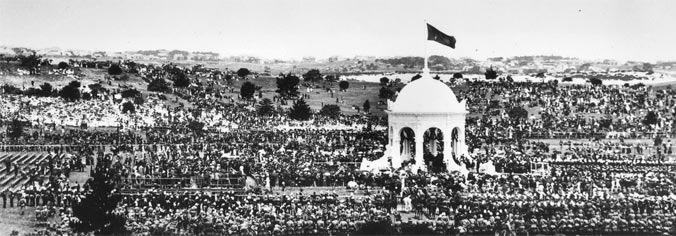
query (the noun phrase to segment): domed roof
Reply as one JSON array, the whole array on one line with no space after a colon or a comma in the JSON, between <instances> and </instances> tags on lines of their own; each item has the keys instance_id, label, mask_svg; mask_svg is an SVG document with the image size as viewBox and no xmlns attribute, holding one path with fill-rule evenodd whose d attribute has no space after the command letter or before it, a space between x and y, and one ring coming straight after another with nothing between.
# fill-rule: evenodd
<instances>
[{"instance_id":1,"label":"domed roof","mask_svg":"<svg viewBox=\"0 0 676 236\"><path fill-rule=\"evenodd\" d=\"M391 104L390 109L391 112L400 113L466 113L465 104L458 101L454 93L447 85L440 81L433 79L429 73L423 73L420 79L410 82L401 90L395 102Z\"/></svg>"}]
</instances>

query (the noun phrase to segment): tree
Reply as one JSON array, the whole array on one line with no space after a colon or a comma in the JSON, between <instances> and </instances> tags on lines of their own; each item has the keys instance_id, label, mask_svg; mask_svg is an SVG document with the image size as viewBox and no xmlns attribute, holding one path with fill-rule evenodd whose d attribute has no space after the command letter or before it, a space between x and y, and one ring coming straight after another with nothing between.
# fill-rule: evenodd
<instances>
[{"instance_id":1,"label":"tree","mask_svg":"<svg viewBox=\"0 0 676 236\"><path fill-rule=\"evenodd\" d=\"M121 94L122 98L127 98L140 96L141 94L138 90L134 89L126 89L128 90L124 90Z\"/></svg>"},{"instance_id":2,"label":"tree","mask_svg":"<svg viewBox=\"0 0 676 236\"><path fill-rule=\"evenodd\" d=\"M438 74L434 76L433 79L438 80L440 80L441 79L439 75Z\"/></svg>"},{"instance_id":3,"label":"tree","mask_svg":"<svg viewBox=\"0 0 676 236\"><path fill-rule=\"evenodd\" d=\"M396 93L389 88L385 87L381 87L381 89L379 91L379 98L382 99L391 99L394 95Z\"/></svg>"},{"instance_id":4,"label":"tree","mask_svg":"<svg viewBox=\"0 0 676 236\"><path fill-rule=\"evenodd\" d=\"M191 84L190 80L187 75L184 74L186 73L180 72L174 75L174 86L177 87L187 87Z\"/></svg>"},{"instance_id":5,"label":"tree","mask_svg":"<svg viewBox=\"0 0 676 236\"><path fill-rule=\"evenodd\" d=\"M369 100L366 100L363 104L363 110L368 113L369 112L371 107L370 104Z\"/></svg>"},{"instance_id":6,"label":"tree","mask_svg":"<svg viewBox=\"0 0 676 236\"><path fill-rule=\"evenodd\" d=\"M414 81L419 79L423 76L419 75L421 74L418 74L414 75L411 79L411 81Z\"/></svg>"},{"instance_id":7,"label":"tree","mask_svg":"<svg viewBox=\"0 0 676 236\"><path fill-rule=\"evenodd\" d=\"M252 83L247 81L248 82L243 83L240 90L240 94L243 98L248 99L254 98L253 97L253 96L256 90L256 85Z\"/></svg>"},{"instance_id":8,"label":"tree","mask_svg":"<svg viewBox=\"0 0 676 236\"><path fill-rule=\"evenodd\" d=\"M239 77L242 78L243 78L249 75L250 73L250 71L246 68L241 68L236 72Z\"/></svg>"},{"instance_id":9,"label":"tree","mask_svg":"<svg viewBox=\"0 0 676 236\"><path fill-rule=\"evenodd\" d=\"M602 80L597 78L590 78L588 82L592 84L593 85L602 85Z\"/></svg>"},{"instance_id":10,"label":"tree","mask_svg":"<svg viewBox=\"0 0 676 236\"><path fill-rule=\"evenodd\" d=\"M570 77L564 77L562 80L562 82L572 82L572 78Z\"/></svg>"},{"instance_id":11,"label":"tree","mask_svg":"<svg viewBox=\"0 0 676 236\"><path fill-rule=\"evenodd\" d=\"M326 81L329 82L334 82L339 80L340 76L339 75L335 75L331 74L333 75L327 75L325 78Z\"/></svg>"},{"instance_id":12,"label":"tree","mask_svg":"<svg viewBox=\"0 0 676 236\"><path fill-rule=\"evenodd\" d=\"M545 77L545 72L538 72L536 75L537 78L545 78L546 76Z\"/></svg>"},{"instance_id":13,"label":"tree","mask_svg":"<svg viewBox=\"0 0 676 236\"><path fill-rule=\"evenodd\" d=\"M304 74L303 73L303 78L305 81L316 82L322 80L322 76L319 70L317 69L312 69L310 70Z\"/></svg>"},{"instance_id":14,"label":"tree","mask_svg":"<svg viewBox=\"0 0 676 236\"><path fill-rule=\"evenodd\" d=\"M265 116L273 114L274 110L273 102L268 98L265 98L260 101L258 106L257 107L257 111L259 115Z\"/></svg>"},{"instance_id":15,"label":"tree","mask_svg":"<svg viewBox=\"0 0 676 236\"><path fill-rule=\"evenodd\" d=\"M51 84L45 82L40 86L40 90L39 95L43 97L47 97L52 96L53 90L53 88Z\"/></svg>"},{"instance_id":16,"label":"tree","mask_svg":"<svg viewBox=\"0 0 676 236\"><path fill-rule=\"evenodd\" d=\"M30 74L36 74L38 66L40 65L41 57L38 56L34 54L32 54L28 56L20 55L18 57L20 64L20 66L26 69L28 69Z\"/></svg>"},{"instance_id":17,"label":"tree","mask_svg":"<svg viewBox=\"0 0 676 236\"><path fill-rule=\"evenodd\" d=\"M334 118L334 119L339 117L341 113L340 108L338 105L332 104L327 104L329 105L324 105L321 109L319 113L320 115L332 118Z\"/></svg>"},{"instance_id":18,"label":"tree","mask_svg":"<svg viewBox=\"0 0 676 236\"><path fill-rule=\"evenodd\" d=\"M123 71L122 71L121 67L117 64L112 64L108 69L108 74L114 76L122 74Z\"/></svg>"},{"instance_id":19,"label":"tree","mask_svg":"<svg viewBox=\"0 0 676 236\"><path fill-rule=\"evenodd\" d=\"M649 111L646 115L643 121L644 124L647 125L653 125L658 123L659 121L657 113L653 111Z\"/></svg>"},{"instance_id":20,"label":"tree","mask_svg":"<svg viewBox=\"0 0 676 236\"><path fill-rule=\"evenodd\" d=\"M461 79L463 78L463 74L458 72L459 73L454 73L452 77L453 78L457 79Z\"/></svg>"},{"instance_id":21,"label":"tree","mask_svg":"<svg viewBox=\"0 0 676 236\"><path fill-rule=\"evenodd\" d=\"M341 91L345 91L349 88L349 84L350 85L348 81L347 81L344 80L339 82L339 87Z\"/></svg>"},{"instance_id":22,"label":"tree","mask_svg":"<svg viewBox=\"0 0 676 236\"><path fill-rule=\"evenodd\" d=\"M86 233L93 232L97 234L107 235L125 233L125 227L124 229L125 220L124 216L113 213L122 197L120 194L115 193L115 179L119 178L118 173L119 169L111 166L112 162L110 159L100 158L92 175L92 179L87 182L91 189L80 202L75 202L72 208L73 214L78 220L72 221L70 225L73 230L77 232L84 232Z\"/></svg>"},{"instance_id":23,"label":"tree","mask_svg":"<svg viewBox=\"0 0 676 236\"><path fill-rule=\"evenodd\" d=\"M62 98L68 101L75 101L81 98L81 94L79 88L81 84L77 81L72 81L67 85L62 88L59 94Z\"/></svg>"},{"instance_id":24,"label":"tree","mask_svg":"<svg viewBox=\"0 0 676 236\"><path fill-rule=\"evenodd\" d=\"M13 119L10 124L10 125L7 130L7 136L15 140L23 136L24 132L24 123L17 119Z\"/></svg>"},{"instance_id":25,"label":"tree","mask_svg":"<svg viewBox=\"0 0 676 236\"><path fill-rule=\"evenodd\" d=\"M135 107L133 103L129 101L128 101L124 103L123 102L122 113L135 113Z\"/></svg>"},{"instance_id":26,"label":"tree","mask_svg":"<svg viewBox=\"0 0 676 236\"><path fill-rule=\"evenodd\" d=\"M488 68L484 74L486 79L488 80L492 80L497 78L498 76L497 71L490 67L489 70Z\"/></svg>"},{"instance_id":27,"label":"tree","mask_svg":"<svg viewBox=\"0 0 676 236\"><path fill-rule=\"evenodd\" d=\"M380 85L383 86L387 86L387 85L389 82L389 78L385 77L381 77L383 78L380 78Z\"/></svg>"},{"instance_id":28,"label":"tree","mask_svg":"<svg viewBox=\"0 0 676 236\"><path fill-rule=\"evenodd\" d=\"M88 87L90 88L92 96L94 97L98 97L100 93L107 93L108 91L109 90L105 88L100 84L90 84Z\"/></svg>"},{"instance_id":29,"label":"tree","mask_svg":"<svg viewBox=\"0 0 676 236\"><path fill-rule=\"evenodd\" d=\"M68 63L66 62L60 62L59 64L58 62L57 68L60 69L68 69L70 67Z\"/></svg>"},{"instance_id":30,"label":"tree","mask_svg":"<svg viewBox=\"0 0 676 236\"><path fill-rule=\"evenodd\" d=\"M170 91L171 90L168 85L168 84L165 80L161 78L156 78L158 79L155 79L148 84L147 90L149 91L153 91L157 92L166 93Z\"/></svg>"},{"instance_id":31,"label":"tree","mask_svg":"<svg viewBox=\"0 0 676 236\"><path fill-rule=\"evenodd\" d=\"M301 99L297 101L296 101L290 110L289 114L289 118L296 120L308 120L311 116L312 114L311 109L308 104L303 100L305 99Z\"/></svg>"},{"instance_id":32,"label":"tree","mask_svg":"<svg viewBox=\"0 0 676 236\"><path fill-rule=\"evenodd\" d=\"M525 108L518 106L520 107L515 107L511 108L508 112L509 117L513 119L526 119L528 116L528 111L524 109Z\"/></svg>"},{"instance_id":33,"label":"tree","mask_svg":"<svg viewBox=\"0 0 676 236\"><path fill-rule=\"evenodd\" d=\"M277 88L279 88L275 91L280 94L280 96L284 97L285 98L293 97L297 97L299 93L298 90L298 85L300 81L300 79L296 76L289 73L285 75L281 74L276 78Z\"/></svg>"}]
</instances>

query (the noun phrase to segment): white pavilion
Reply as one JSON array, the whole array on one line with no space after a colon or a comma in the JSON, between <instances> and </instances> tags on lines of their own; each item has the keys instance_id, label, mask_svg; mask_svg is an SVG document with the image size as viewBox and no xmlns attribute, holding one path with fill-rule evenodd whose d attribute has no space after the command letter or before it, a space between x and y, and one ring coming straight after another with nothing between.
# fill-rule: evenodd
<instances>
[{"instance_id":1,"label":"white pavilion","mask_svg":"<svg viewBox=\"0 0 676 236\"><path fill-rule=\"evenodd\" d=\"M427 67L423 71L420 78L407 84L400 92L394 102L388 101L388 143L385 154L381 159L373 161L363 161L360 169L373 171L391 168L397 169L401 167L403 163L414 163L411 167L414 172L420 170L426 171L431 167L443 162L447 171L468 171L453 161L453 157L469 156L465 142L465 118L468 113L466 109L466 100L458 101L453 91L441 81L433 79Z\"/></svg>"}]
</instances>

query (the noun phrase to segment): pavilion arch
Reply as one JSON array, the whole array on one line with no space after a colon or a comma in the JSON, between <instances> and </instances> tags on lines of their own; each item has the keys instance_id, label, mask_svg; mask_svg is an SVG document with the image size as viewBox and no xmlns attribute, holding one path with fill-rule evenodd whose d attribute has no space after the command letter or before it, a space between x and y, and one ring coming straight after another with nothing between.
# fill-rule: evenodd
<instances>
[{"instance_id":1,"label":"pavilion arch","mask_svg":"<svg viewBox=\"0 0 676 236\"><path fill-rule=\"evenodd\" d=\"M400 139L399 146L400 146L399 151L400 155L404 161L415 157L416 146L415 133L413 129L409 127L403 127L399 132L399 141Z\"/></svg>"},{"instance_id":2,"label":"pavilion arch","mask_svg":"<svg viewBox=\"0 0 676 236\"><path fill-rule=\"evenodd\" d=\"M426 129L423 135L423 143L424 149L423 156L424 154L423 160L424 160L426 169L433 172L441 172L446 170L446 166L444 162L444 151L445 147L444 140L444 135L442 129L433 127Z\"/></svg>"},{"instance_id":3,"label":"pavilion arch","mask_svg":"<svg viewBox=\"0 0 676 236\"><path fill-rule=\"evenodd\" d=\"M424 131L423 138L425 139L423 140L425 149L425 153L431 153L434 157L441 153L443 155L444 146L444 142L443 131L440 129L435 127L431 127Z\"/></svg>"}]
</instances>

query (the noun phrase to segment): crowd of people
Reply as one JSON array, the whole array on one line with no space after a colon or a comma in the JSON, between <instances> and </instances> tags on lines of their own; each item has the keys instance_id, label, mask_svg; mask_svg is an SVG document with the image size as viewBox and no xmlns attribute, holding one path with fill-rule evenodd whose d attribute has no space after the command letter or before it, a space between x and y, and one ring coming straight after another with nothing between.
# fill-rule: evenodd
<instances>
[{"instance_id":1,"label":"crowd of people","mask_svg":"<svg viewBox=\"0 0 676 236\"><path fill-rule=\"evenodd\" d=\"M637 86L628 87L497 81L491 82L471 81L458 92L458 98L467 99L470 112L483 114L467 118L467 141L471 156L451 159L471 169L469 174L437 172L411 172L409 168L392 169L378 173L359 171L359 161L381 159L387 144L386 117L374 115L341 115L335 118L314 114L309 121L296 121L286 115L286 99L274 99L272 114L261 115L255 110L260 95L251 100L241 98L232 83L234 74L201 67L152 66L128 62L119 63L124 71L134 71L147 82L184 73L193 86L171 89L170 94L144 93L142 100L120 97L124 89L115 89L94 99L68 102L56 97L38 97L0 93L0 121L7 124L16 119L29 124L21 137L4 137L0 145L1 152L53 152L52 158L20 168L7 158L5 172L21 170L35 176L25 185L2 192L3 207L39 207L39 221L56 215L64 226L79 220L71 208L93 191L91 181L73 186L68 183L70 173L98 165L115 172L113 194L122 196L113 213L125 219L125 229L138 234L267 235L383 233L392 234L490 234L496 232L507 234L527 233L604 234L639 233L659 235L675 233L676 209L676 165L669 158L673 157L673 91ZM71 61L76 67L101 68L97 63ZM511 111L518 106L537 111L524 116ZM481 173L481 165L493 164L497 173ZM135 112L123 112L125 100L135 103ZM656 114L652 119L646 118L650 112ZM552 138L571 139L558 142Z\"/></svg>"}]
</instances>

